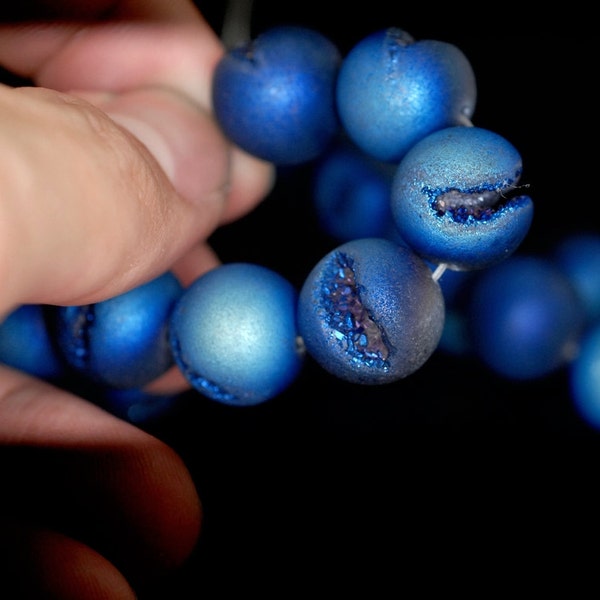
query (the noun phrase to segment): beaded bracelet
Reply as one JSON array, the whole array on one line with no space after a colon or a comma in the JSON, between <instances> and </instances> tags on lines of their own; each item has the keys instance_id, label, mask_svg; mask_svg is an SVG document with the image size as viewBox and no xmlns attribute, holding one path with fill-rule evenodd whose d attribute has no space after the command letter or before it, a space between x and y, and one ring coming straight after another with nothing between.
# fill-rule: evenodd
<instances>
[{"instance_id":1,"label":"beaded bracelet","mask_svg":"<svg viewBox=\"0 0 600 600\"><path fill-rule=\"evenodd\" d=\"M254 405L273 398L294 381L307 354L333 375L357 384L385 384L408 376L422 366L440 344L446 323L442 274L486 269L509 258L525 237L533 215L529 196L508 197L517 188L522 166L518 151L499 135L470 125L475 102L474 78L467 60L455 46L431 41L416 42L405 32L392 27L363 39L343 60L333 45L317 32L297 27L280 27L267 31L246 47L230 50L215 73L215 111L225 133L240 146L284 168L324 158L339 141L364 155L365 160L388 162L392 167L390 210L395 225L391 237L361 235L335 248L314 267L298 294L288 281L270 269L247 263L226 264L205 275L184 291L169 274L119 297L87 307L23 307L21 324L30 328L27 334L15 332L16 317L12 314L1 329L4 348L25 341L26 348L4 351L4 361L44 377L76 373L118 395L136 395L142 387L175 362L195 388L211 399L234 405ZM44 355L24 363L21 358L29 354L32 339ZM132 317L119 332L124 313ZM269 105L264 94L273 94Z\"/></svg>"}]
</instances>

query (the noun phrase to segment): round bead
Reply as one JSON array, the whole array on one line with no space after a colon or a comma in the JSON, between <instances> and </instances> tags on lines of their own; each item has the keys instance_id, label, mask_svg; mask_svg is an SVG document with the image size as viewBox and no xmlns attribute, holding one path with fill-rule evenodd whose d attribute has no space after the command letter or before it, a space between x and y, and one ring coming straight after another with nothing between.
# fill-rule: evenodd
<instances>
[{"instance_id":1,"label":"round bead","mask_svg":"<svg viewBox=\"0 0 600 600\"><path fill-rule=\"evenodd\" d=\"M481 128L457 126L432 133L413 147L399 164L392 186L392 212L401 236L419 255L435 264L443 263L454 269L461 270L481 269L502 261L513 253L529 231L533 216L533 203L527 195L513 195L522 173L521 157L513 145L496 133Z\"/></svg>"},{"instance_id":2,"label":"round bead","mask_svg":"<svg viewBox=\"0 0 600 600\"><path fill-rule=\"evenodd\" d=\"M381 160L396 162L419 140L435 130L468 123L476 107L476 86L474 73L469 61L460 49L449 43L433 40L415 41L409 33L397 28L389 28L372 33L354 46L342 62L337 82L336 99L341 123L348 134L364 151Z\"/></svg>"},{"instance_id":3,"label":"round bead","mask_svg":"<svg viewBox=\"0 0 600 600\"><path fill-rule=\"evenodd\" d=\"M337 144L321 158L315 166L312 183L313 199L320 229L340 242L365 237L385 237L394 240L394 235L399 238L392 217L390 205L391 184L394 170L390 165L382 164L368 157L354 147L347 144Z\"/></svg>"},{"instance_id":4,"label":"round bead","mask_svg":"<svg viewBox=\"0 0 600 600\"><path fill-rule=\"evenodd\" d=\"M339 49L326 37L312 29L296 26L278 26L267 30L245 45L229 50L216 66L213 79L213 102L216 118L227 137L249 153L276 164L289 165L311 160L323 152L340 127L335 104L335 83L341 60Z\"/></svg>"},{"instance_id":5,"label":"round bead","mask_svg":"<svg viewBox=\"0 0 600 600\"><path fill-rule=\"evenodd\" d=\"M437 347L442 331L444 320L444 303L440 288L426 263L407 248L384 239L364 238L342 244L322 258L308 276L300 292L298 315L299 330L308 352L323 368L339 378L355 383L368 384L385 384L407 376L422 366Z\"/></svg>"},{"instance_id":6,"label":"round bead","mask_svg":"<svg viewBox=\"0 0 600 600\"><path fill-rule=\"evenodd\" d=\"M555 264L543 258L515 255L503 263L483 272L473 284L467 312L474 351L492 370L506 378L523 380L542 377L567 364L575 355L584 322L581 302L569 281Z\"/></svg>"},{"instance_id":7,"label":"round bead","mask_svg":"<svg viewBox=\"0 0 600 600\"><path fill-rule=\"evenodd\" d=\"M79 373L97 383L116 388L135 388L142 387L163 373L173 365L167 334L168 321L173 306L184 290L172 273L168 272L147 283L115 297L91 305L58 307L55 316L56 339L60 350L69 365Z\"/></svg>"},{"instance_id":8,"label":"round bead","mask_svg":"<svg viewBox=\"0 0 600 600\"><path fill-rule=\"evenodd\" d=\"M213 400L232 405L254 405L265 401L279 394L296 378L303 362L303 349L299 343L296 325L297 292L289 282L274 271L258 265L243 263L230 263L209 271L194 282L185 292L174 310L170 327L170 338L176 363L194 388Z\"/></svg>"},{"instance_id":9,"label":"round bead","mask_svg":"<svg viewBox=\"0 0 600 600\"><path fill-rule=\"evenodd\" d=\"M595 429L600 429L600 322L596 322L585 334L582 338L578 355L571 365L570 374L570 387L573 403L578 413L585 422Z\"/></svg>"},{"instance_id":10,"label":"round bead","mask_svg":"<svg viewBox=\"0 0 600 600\"><path fill-rule=\"evenodd\" d=\"M558 265L567 276L580 296L583 303L587 320L591 323L600 320L600 233L588 231L582 231L571 234L561 240L555 251L555 259Z\"/></svg>"},{"instance_id":11,"label":"round bead","mask_svg":"<svg viewBox=\"0 0 600 600\"><path fill-rule=\"evenodd\" d=\"M46 379L54 379L64 374L65 366L57 351L52 338L48 331L44 307L36 304L26 304L19 307L7 315L0 325L0 362L35 376Z\"/></svg>"}]
</instances>

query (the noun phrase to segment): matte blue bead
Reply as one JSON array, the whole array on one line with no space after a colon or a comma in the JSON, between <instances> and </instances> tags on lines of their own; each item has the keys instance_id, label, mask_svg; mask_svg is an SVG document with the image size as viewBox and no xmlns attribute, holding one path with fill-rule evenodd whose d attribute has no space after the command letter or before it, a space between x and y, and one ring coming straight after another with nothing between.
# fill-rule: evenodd
<instances>
[{"instance_id":1,"label":"matte blue bead","mask_svg":"<svg viewBox=\"0 0 600 600\"><path fill-rule=\"evenodd\" d=\"M294 26L277 26L265 31L246 45L229 50L217 65L213 79L213 104L216 117L226 135L239 146L251 154L280 165L296 164L313 159L323 152L340 128L335 103L335 83L341 59L340 51L327 37L309 28Z\"/></svg>"},{"instance_id":2,"label":"matte blue bead","mask_svg":"<svg viewBox=\"0 0 600 600\"><path fill-rule=\"evenodd\" d=\"M600 320L586 331L582 337L578 354L570 367L570 387L573 404L582 419L592 427L600 430Z\"/></svg>"},{"instance_id":3,"label":"matte blue bead","mask_svg":"<svg viewBox=\"0 0 600 600\"><path fill-rule=\"evenodd\" d=\"M456 126L433 133L416 144L400 163L394 179L392 193L392 212L401 236L419 255L435 264L444 263L457 270L469 270L489 267L507 258L517 249L529 230L533 217L533 203L528 196L514 194L522 173L522 159L514 146L498 134L481 128Z\"/></svg>"},{"instance_id":4,"label":"matte blue bead","mask_svg":"<svg viewBox=\"0 0 600 600\"><path fill-rule=\"evenodd\" d=\"M381 384L391 382L407 376L422 366L434 351L440 339L444 321L444 305L442 293L427 264L407 248L384 239L364 238L343 243L320 260L308 276L300 292L298 315L299 330L308 352L323 368L341 379L360 384Z\"/></svg>"},{"instance_id":5,"label":"matte blue bead","mask_svg":"<svg viewBox=\"0 0 600 600\"><path fill-rule=\"evenodd\" d=\"M544 377L569 363L575 355L584 324L582 305L570 282L554 263L544 258L515 255L506 261L482 273L473 285L467 312L474 351L492 370L507 378L523 380Z\"/></svg>"},{"instance_id":6,"label":"matte blue bead","mask_svg":"<svg viewBox=\"0 0 600 600\"><path fill-rule=\"evenodd\" d=\"M303 349L299 343L296 322L297 291L287 280L274 271L258 265L241 263L223 265L204 274L187 289L174 310L170 328L170 338L176 363L192 385L203 394L212 399L226 404L245 406L259 404L276 396L289 386L297 376L303 363Z\"/></svg>"},{"instance_id":7,"label":"matte blue bead","mask_svg":"<svg viewBox=\"0 0 600 600\"><path fill-rule=\"evenodd\" d=\"M570 235L562 239L556 248L554 257L558 265L568 277L582 300L587 320L592 323L600 319L600 233L588 231L588 232L581 231Z\"/></svg>"},{"instance_id":8,"label":"matte blue bead","mask_svg":"<svg viewBox=\"0 0 600 600\"><path fill-rule=\"evenodd\" d=\"M409 33L397 28L388 28L371 34L354 46L342 62L337 82L336 99L341 122L351 139L366 152L381 160L396 162L418 141L433 131L470 122L476 103L476 83L472 67L463 52L452 44L434 40L415 41Z\"/></svg>"},{"instance_id":9,"label":"matte blue bead","mask_svg":"<svg viewBox=\"0 0 600 600\"><path fill-rule=\"evenodd\" d=\"M0 326L0 362L35 376L46 379L55 379L63 375L65 371L65 366L57 351L47 326L44 307L40 305L28 304L19 307L6 316Z\"/></svg>"},{"instance_id":10,"label":"matte blue bead","mask_svg":"<svg viewBox=\"0 0 600 600\"><path fill-rule=\"evenodd\" d=\"M152 281L110 299L90 305L62 307L57 308L56 321L56 338L60 349L69 365L79 373L99 384L117 388L137 388L142 387L166 371L173 363L167 332L170 313L184 290L172 273L166 273Z\"/></svg>"},{"instance_id":11,"label":"matte blue bead","mask_svg":"<svg viewBox=\"0 0 600 600\"><path fill-rule=\"evenodd\" d=\"M334 146L317 162L313 173L312 188L314 204L320 228L339 242L343 242L362 237L385 237L391 239L400 238L392 218L390 203L392 180L395 170L390 164L383 164L367 156L363 152L348 144L340 143Z\"/></svg>"}]
</instances>

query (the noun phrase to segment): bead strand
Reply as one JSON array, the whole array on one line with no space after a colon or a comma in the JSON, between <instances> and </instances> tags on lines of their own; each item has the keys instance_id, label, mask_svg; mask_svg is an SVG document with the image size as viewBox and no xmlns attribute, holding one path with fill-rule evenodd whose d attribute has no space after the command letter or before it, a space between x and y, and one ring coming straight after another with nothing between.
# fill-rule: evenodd
<instances>
[{"instance_id":1,"label":"bead strand","mask_svg":"<svg viewBox=\"0 0 600 600\"><path fill-rule=\"evenodd\" d=\"M406 32L392 28L367 36L343 61L331 42L313 30L286 27L269 30L251 43L251 50L232 49L222 62L225 73L215 77L215 109L226 133L240 145L284 169L312 162L319 169L341 146L355 157L355 177L361 168L369 171L380 196L392 198L379 219L374 219L375 233L346 231L344 240L310 272L298 296L283 277L256 264L226 264L202 277L186 290L177 290L167 303L172 309L172 318L160 320L160 345L169 337L168 353L197 390L211 399L235 405L252 405L271 399L294 381L307 354L335 376L359 384L388 383L407 376L419 369L446 339L450 311L444 305L446 273L474 275L473 270L493 270L513 254L527 233L533 214L529 196L508 196L518 190L522 164L517 149L497 134L473 126L475 85L468 61L456 47L438 42L415 42ZM424 65L436 73L434 104L448 109L442 117L424 109L417 121L429 123L430 130L417 132L408 147L393 150L387 124L372 125L380 137L350 123L361 119L351 112L349 97L361 108L369 105L359 92L372 94L370 112L361 122L375 123L374 115L386 115L380 100L388 91L364 85L356 75L361 59L367 71L375 48L382 45L395 64L416 47L422 53L411 75L422 75ZM274 40L288 48L297 33L303 44L315 44L321 93L340 93L353 83L358 86L344 92L345 104L338 99L310 104L298 125L306 135L300 144L297 131L283 119L291 116L289 105L278 119L274 108L249 97L253 86L236 80L240 62L255 68L284 56L280 50L269 57L267 50ZM60 358L45 350L46 361L20 361L29 352L22 347L15 352L11 339L38 339L54 348L58 338L55 307L26 307L10 316L0 329L2 360L45 378L62 380L73 371L107 388L107 395L136 397L145 383L141 368L149 365L147 355L134 358L129 370L141 377L135 384L100 381L101 375L116 369L99 362L94 371L81 372L66 358L74 342L59 342ZM246 105L254 111L247 121L253 126L245 138L237 138L235 118ZM333 227L346 217L339 211L344 194L337 197L338 212L319 212L324 224ZM19 327L31 327L40 314L52 313L50 329L24 332ZM89 342L101 330L115 331L98 319L99 305L94 310L93 328L83 334ZM123 356L109 339L103 351L119 364ZM431 66L440 53L452 66L445 74ZM445 86L452 88L451 101L439 102ZM134 290L118 299L135 298L142 290ZM306 45L299 68L308 67ZM159 304L166 300L161 291L155 298ZM352 188L352 175L341 175ZM260 284L252 294L248 292L250 284ZM290 79L290 55L285 55ZM297 306L299 331L294 327ZM246 147L246 138L258 147ZM265 80L275 75L267 69ZM395 226L382 229L392 219ZM391 112L389 123L399 117ZM236 56L235 66L226 66ZM481 157L493 155L488 163Z\"/></svg>"}]
</instances>

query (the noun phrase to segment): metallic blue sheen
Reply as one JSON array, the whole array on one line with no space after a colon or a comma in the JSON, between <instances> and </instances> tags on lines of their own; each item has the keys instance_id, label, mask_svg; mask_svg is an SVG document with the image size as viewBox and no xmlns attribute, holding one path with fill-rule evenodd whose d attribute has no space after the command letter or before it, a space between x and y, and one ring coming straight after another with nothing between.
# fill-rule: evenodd
<instances>
[{"instance_id":1,"label":"metallic blue sheen","mask_svg":"<svg viewBox=\"0 0 600 600\"><path fill-rule=\"evenodd\" d=\"M341 122L351 139L366 152L384 161L398 162L417 141L434 131L454 125L463 125L469 122L475 108L477 92L474 73L470 63L462 51L452 44L434 40L415 41L409 33L397 28L388 28L371 34L354 46L342 62L337 82L336 99Z\"/></svg>"},{"instance_id":2,"label":"metallic blue sheen","mask_svg":"<svg viewBox=\"0 0 600 600\"><path fill-rule=\"evenodd\" d=\"M457 126L432 133L413 147L399 164L392 187L392 212L401 236L419 255L435 264L444 263L456 270L471 270L489 267L507 258L517 249L529 230L533 217L533 204L529 196L519 195L518 183L522 173L522 161L519 153L504 137L482 128Z\"/></svg>"},{"instance_id":3,"label":"metallic blue sheen","mask_svg":"<svg viewBox=\"0 0 600 600\"><path fill-rule=\"evenodd\" d=\"M573 233L562 239L556 247L554 257L558 265L565 273L580 296L583 303L588 322L593 323L600 320L600 233L591 231L581 231L577 233Z\"/></svg>"},{"instance_id":4,"label":"metallic blue sheen","mask_svg":"<svg viewBox=\"0 0 600 600\"><path fill-rule=\"evenodd\" d=\"M45 379L55 379L63 375L65 371L65 366L57 351L47 326L44 307L36 304L26 304L19 307L7 315L0 325L0 362L35 376Z\"/></svg>"},{"instance_id":5,"label":"metallic blue sheen","mask_svg":"<svg viewBox=\"0 0 600 600\"><path fill-rule=\"evenodd\" d=\"M233 263L223 265L204 274L187 289L173 312L170 328L170 339L176 363L193 387L209 398L230 405L246 406L259 404L278 395L294 381L303 363L304 353L298 338L296 323L297 291L286 279L266 267L245 263Z\"/></svg>"},{"instance_id":6,"label":"metallic blue sheen","mask_svg":"<svg viewBox=\"0 0 600 600\"><path fill-rule=\"evenodd\" d=\"M147 283L110 299L90 305L62 307L56 308L56 337L58 345L68 364L82 375L99 384L120 389L142 387L165 372L173 363L167 332L170 315L175 304L183 292L183 288L173 274L168 272Z\"/></svg>"},{"instance_id":7,"label":"metallic blue sheen","mask_svg":"<svg viewBox=\"0 0 600 600\"><path fill-rule=\"evenodd\" d=\"M596 430L600 430L600 320L593 324L582 337L578 355L572 363L570 369L570 388L573 404L579 415L585 422Z\"/></svg>"},{"instance_id":8,"label":"metallic blue sheen","mask_svg":"<svg viewBox=\"0 0 600 600\"><path fill-rule=\"evenodd\" d=\"M341 59L340 50L326 37L312 29L296 26L277 26L265 31L246 45L229 50L217 65L213 79L213 102L216 118L227 137L249 153L279 165L297 164L317 157L329 144L340 127L335 104L335 83Z\"/></svg>"},{"instance_id":9,"label":"metallic blue sheen","mask_svg":"<svg viewBox=\"0 0 600 600\"><path fill-rule=\"evenodd\" d=\"M414 372L424 364L436 348L442 333L445 313L442 293L427 264L407 248L385 239L363 238L340 245L318 262L307 278L300 292L298 314L299 329L308 353L326 370L341 379L360 384L381 384L393 382Z\"/></svg>"},{"instance_id":10,"label":"metallic blue sheen","mask_svg":"<svg viewBox=\"0 0 600 600\"><path fill-rule=\"evenodd\" d=\"M543 377L568 364L575 356L584 324L582 304L570 282L554 263L544 258L515 255L506 261L482 273L473 285L467 312L474 351L486 365L498 374L509 379L523 380Z\"/></svg>"}]
</instances>

